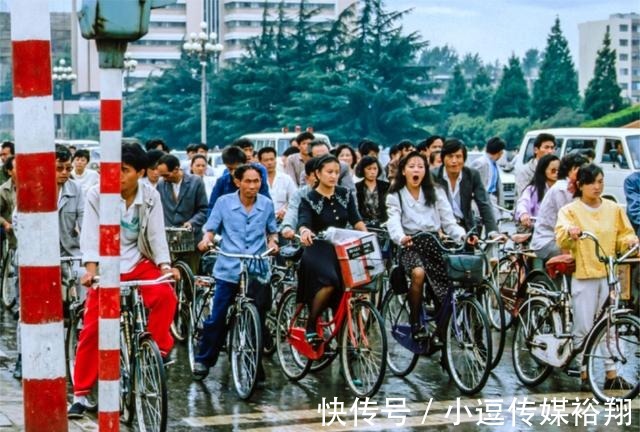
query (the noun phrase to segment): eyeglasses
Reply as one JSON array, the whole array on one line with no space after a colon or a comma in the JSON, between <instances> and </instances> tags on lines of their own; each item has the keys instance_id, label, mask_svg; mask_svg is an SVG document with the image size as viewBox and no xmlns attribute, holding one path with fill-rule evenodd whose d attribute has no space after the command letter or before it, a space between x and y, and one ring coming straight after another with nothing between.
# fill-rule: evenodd
<instances>
[{"instance_id":1,"label":"eyeglasses","mask_svg":"<svg viewBox=\"0 0 640 432\"><path fill-rule=\"evenodd\" d=\"M71 166L56 166L56 171L59 172L68 171L66 172L71 172L73 171L73 167Z\"/></svg>"},{"instance_id":2,"label":"eyeglasses","mask_svg":"<svg viewBox=\"0 0 640 432\"><path fill-rule=\"evenodd\" d=\"M558 169L557 168L554 168L550 169L550 172L553 173L557 173L558 171Z\"/></svg>"}]
</instances>

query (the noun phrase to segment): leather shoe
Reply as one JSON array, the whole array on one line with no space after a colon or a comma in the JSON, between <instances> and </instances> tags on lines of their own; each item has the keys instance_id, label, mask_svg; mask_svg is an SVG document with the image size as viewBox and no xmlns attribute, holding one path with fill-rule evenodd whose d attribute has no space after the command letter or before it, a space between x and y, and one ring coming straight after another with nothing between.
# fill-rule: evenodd
<instances>
[{"instance_id":1,"label":"leather shoe","mask_svg":"<svg viewBox=\"0 0 640 432\"><path fill-rule=\"evenodd\" d=\"M194 369L192 375L193 379L199 381L203 380L208 375L209 371L209 367L208 367L202 363L198 362L197 361L194 365Z\"/></svg>"}]
</instances>

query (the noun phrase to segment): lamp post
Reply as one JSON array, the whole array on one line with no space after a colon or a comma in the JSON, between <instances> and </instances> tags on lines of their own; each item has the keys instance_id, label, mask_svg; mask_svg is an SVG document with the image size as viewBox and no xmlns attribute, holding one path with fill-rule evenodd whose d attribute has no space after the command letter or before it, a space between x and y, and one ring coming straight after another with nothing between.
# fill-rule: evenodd
<instances>
[{"instance_id":1,"label":"lamp post","mask_svg":"<svg viewBox=\"0 0 640 432\"><path fill-rule=\"evenodd\" d=\"M60 84L61 92L61 106L60 129L60 138L65 138L65 128L64 124L65 114L64 106L65 102L64 96L66 83L71 83L76 80L77 76L73 71L71 66L66 66L66 61L63 59L59 59L58 63L53 69L52 79L56 84Z\"/></svg>"},{"instance_id":2,"label":"lamp post","mask_svg":"<svg viewBox=\"0 0 640 432\"><path fill-rule=\"evenodd\" d=\"M196 56L200 62L201 70L201 142L207 143L206 120L206 67L212 57L214 57L216 62L223 48L222 44L217 42L217 35L213 32L207 35L207 22L201 22L201 31L197 34L194 32L189 35L187 40L183 45L183 49L191 56Z\"/></svg>"},{"instance_id":3,"label":"lamp post","mask_svg":"<svg viewBox=\"0 0 640 432\"><path fill-rule=\"evenodd\" d=\"M126 52L124 55L125 84L125 90L124 94L125 104L128 104L128 99L130 84L130 74L136 69L138 62L132 56L130 52Z\"/></svg>"}]
</instances>

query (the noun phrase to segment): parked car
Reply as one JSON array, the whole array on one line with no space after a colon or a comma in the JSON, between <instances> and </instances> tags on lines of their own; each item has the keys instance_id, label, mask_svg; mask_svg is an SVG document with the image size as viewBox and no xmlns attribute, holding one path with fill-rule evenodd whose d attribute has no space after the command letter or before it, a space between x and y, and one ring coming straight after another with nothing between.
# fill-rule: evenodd
<instances>
[{"instance_id":1,"label":"parked car","mask_svg":"<svg viewBox=\"0 0 640 432\"><path fill-rule=\"evenodd\" d=\"M558 128L529 131L524 137L515 160L515 172L533 158L533 143L537 135L541 133L550 133L556 137L556 152L560 157L570 152L591 150L595 152L594 163L598 164L604 170L605 186L603 196L616 201L622 205L626 206L626 200L623 189L624 179L634 171L640 169L640 130L633 128Z\"/></svg>"}]
</instances>

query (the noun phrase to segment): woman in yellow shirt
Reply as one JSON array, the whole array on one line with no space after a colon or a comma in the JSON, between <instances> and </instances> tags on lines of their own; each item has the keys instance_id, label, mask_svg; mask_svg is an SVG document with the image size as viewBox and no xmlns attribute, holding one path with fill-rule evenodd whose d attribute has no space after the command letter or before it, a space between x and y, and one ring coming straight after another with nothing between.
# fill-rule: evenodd
<instances>
[{"instance_id":1,"label":"woman in yellow shirt","mask_svg":"<svg viewBox=\"0 0 640 432\"><path fill-rule=\"evenodd\" d=\"M557 243L560 249L569 250L576 262L576 269L571 282L574 346L579 347L590 330L598 313L608 297L608 289L605 265L598 261L595 251L595 244L591 241L580 241L579 238L584 230L594 233L606 255L614 255L638 243L638 239L623 209L614 202L601 197L604 185L603 170L593 163L580 168L577 177L577 189L575 196L580 198L561 208L555 230ZM605 388L611 390L632 388L631 384L617 375L613 362L607 369ZM588 391L586 370L582 368L581 373L582 383L581 390ZM578 363L582 364L582 353L577 356Z\"/></svg>"}]
</instances>

